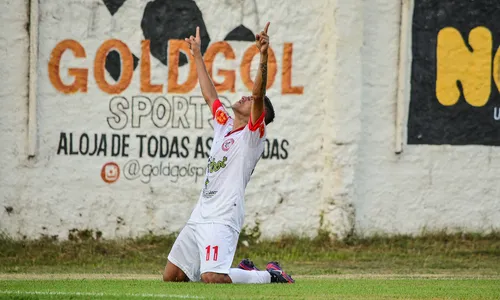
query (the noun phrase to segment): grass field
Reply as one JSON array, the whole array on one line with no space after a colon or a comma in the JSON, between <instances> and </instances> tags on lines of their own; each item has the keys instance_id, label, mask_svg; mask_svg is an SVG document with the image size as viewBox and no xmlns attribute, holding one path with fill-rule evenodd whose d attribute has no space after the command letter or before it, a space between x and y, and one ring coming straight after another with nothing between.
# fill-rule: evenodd
<instances>
[{"instance_id":1,"label":"grass field","mask_svg":"<svg viewBox=\"0 0 500 300\"><path fill-rule=\"evenodd\" d=\"M249 237L250 247L239 246L235 259L235 265L242 258L250 256L260 268L270 259L279 260L287 271L293 275L298 283L291 285L206 285L198 283L166 284L160 281L166 257L175 237L171 236L162 237L154 236L116 241L108 241L86 233L74 236L70 240L61 242L45 237L38 240L15 241L0 235L0 299L137 299L141 298L188 299L421 299L500 299L500 233L492 233L488 235L435 233L418 236L373 237L368 239L353 238L342 241L334 241L321 236L314 239L284 237L278 240L257 242Z\"/></svg>"},{"instance_id":2,"label":"grass field","mask_svg":"<svg viewBox=\"0 0 500 300\"><path fill-rule=\"evenodd\" d=\"M0 299L147 299L155 298L178 299L500 299L500 279L414 278L357 278L323 277L315 278L309 277L299 277L296 284L248 285L207 285L199 283L164 283L158 280L146 280L142 279L128 280L104 279L36 280L0 280Z\"/></svg>"}]
</instances>

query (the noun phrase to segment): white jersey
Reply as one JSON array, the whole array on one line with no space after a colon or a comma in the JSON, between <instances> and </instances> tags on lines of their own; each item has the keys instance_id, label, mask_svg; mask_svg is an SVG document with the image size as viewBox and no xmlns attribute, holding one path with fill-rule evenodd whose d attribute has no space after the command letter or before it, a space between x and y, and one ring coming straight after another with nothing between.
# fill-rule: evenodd
<instances>
[{"instance_id":1,"label":"white jersey","mask_svg":"<svg viewBox=\"0 0 500 300\"><path fill-rule=\"evenodd\" d=\"M199 200L192 213L188 223L218 223L227 225L240 232L243 224L245 212L244 207L244 195L247 184L255 167L263 152L266 129L265 131L264 112L254 125L250 120L245 127L238 129L233 129L233 121L219 100L215 100L212 109L214 120L214 137L208 162L204 184Z\"/></svg>"}]
</instances>

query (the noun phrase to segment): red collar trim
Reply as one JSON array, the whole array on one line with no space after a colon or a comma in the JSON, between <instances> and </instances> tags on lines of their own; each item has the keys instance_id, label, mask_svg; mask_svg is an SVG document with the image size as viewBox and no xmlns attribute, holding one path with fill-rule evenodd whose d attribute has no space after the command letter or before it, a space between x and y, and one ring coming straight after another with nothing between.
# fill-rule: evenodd
<instances>
[{"instance_id":1,"label":"red collar trim","mask_svg":"<svg viewBox=\"0 0 500 300\"><path fill-rule=\"evenodd\" d=\"M244 129L246 125L244 126L243 126L237 129L233 130L228 133L227 133L225 137L226 137L232 134L242 130Z\"/></svg>"}]
</instances>

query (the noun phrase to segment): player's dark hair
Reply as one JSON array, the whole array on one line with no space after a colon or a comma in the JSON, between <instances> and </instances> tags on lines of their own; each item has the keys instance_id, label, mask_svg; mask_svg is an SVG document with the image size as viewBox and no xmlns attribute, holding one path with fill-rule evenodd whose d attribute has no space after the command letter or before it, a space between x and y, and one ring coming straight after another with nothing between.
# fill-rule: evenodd
<instances>
[{"instance_id":1,"label":"player's dark hair","mask_svg":"<svg viewBox=\"0 0 500 300\"><path fill-rule=\"evenodd\" d=\"M266 113L265 118L265 124L267 125L273 121L275 117L275 112L272 104L270 100L266 95L264 98L264 100Z\"/></svg>"}]
</instances>

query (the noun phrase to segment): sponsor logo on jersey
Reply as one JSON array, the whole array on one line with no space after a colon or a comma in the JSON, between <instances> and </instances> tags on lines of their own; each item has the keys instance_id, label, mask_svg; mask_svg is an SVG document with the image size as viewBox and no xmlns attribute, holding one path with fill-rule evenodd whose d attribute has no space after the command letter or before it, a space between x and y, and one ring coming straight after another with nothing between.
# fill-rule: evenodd
<instances>
[{"instance_id":1,"label":"sponsor logo on jersey","mask_svg":"<svg viewBox=\"0 0 500 300\"><path fill-rule=\"evenodd\" d=\"M234 144L234 139L230 138L226 140L222 143L222 147L221 147L223 151L228 151L233 144Z\"/></svg>"},{"instance_id":2,"label":"sponsor logo on jersey","mask_svg":"<svg viewBox=\"0 0 500 300\"><path fill-rule=\"evenodd\" d=\"M208 199L216 195L218 191L214 191L208 190L208 185L210 181L209 182L208 177L205 182L205 186L203 190L203 197Z\"/></svg>"},{"instance_id":3,"label":"sponsor logo on jersey","mask_svg":"<svg viewBox=\"0 0 500 300\"><path fill-rule=\"evenodd\" d=\"M222 109L218 109L216 112L215 117L216 120L219 124L224 125L226 124L229 118L229 117L226 112Z\"/></svg>"},{"instance_id":4,"label":"sponsor logo on jersey","mask_svg":"<svg viewBox=\"0 0 500 300\"><path fill-rule=\"evenodd\" d=\"M203 192L203 197L208 199L211 198L217 194L217 191L212 191L204 189Z\"/></svg>"},{"instance_id":5,"label":"sponsor logo on jersey","mask_svg":"<svg viewBox=\"0 0 500 300\"><path fill-rule=\"evenodd\" d=\"M226 163L228 159L225 155L222 160L216 162L215 159L216 158L210 157L209 159L208 168L208 172L210 173L214 173L219 171L227 166Z\"/></svg>"}]
</instances>

